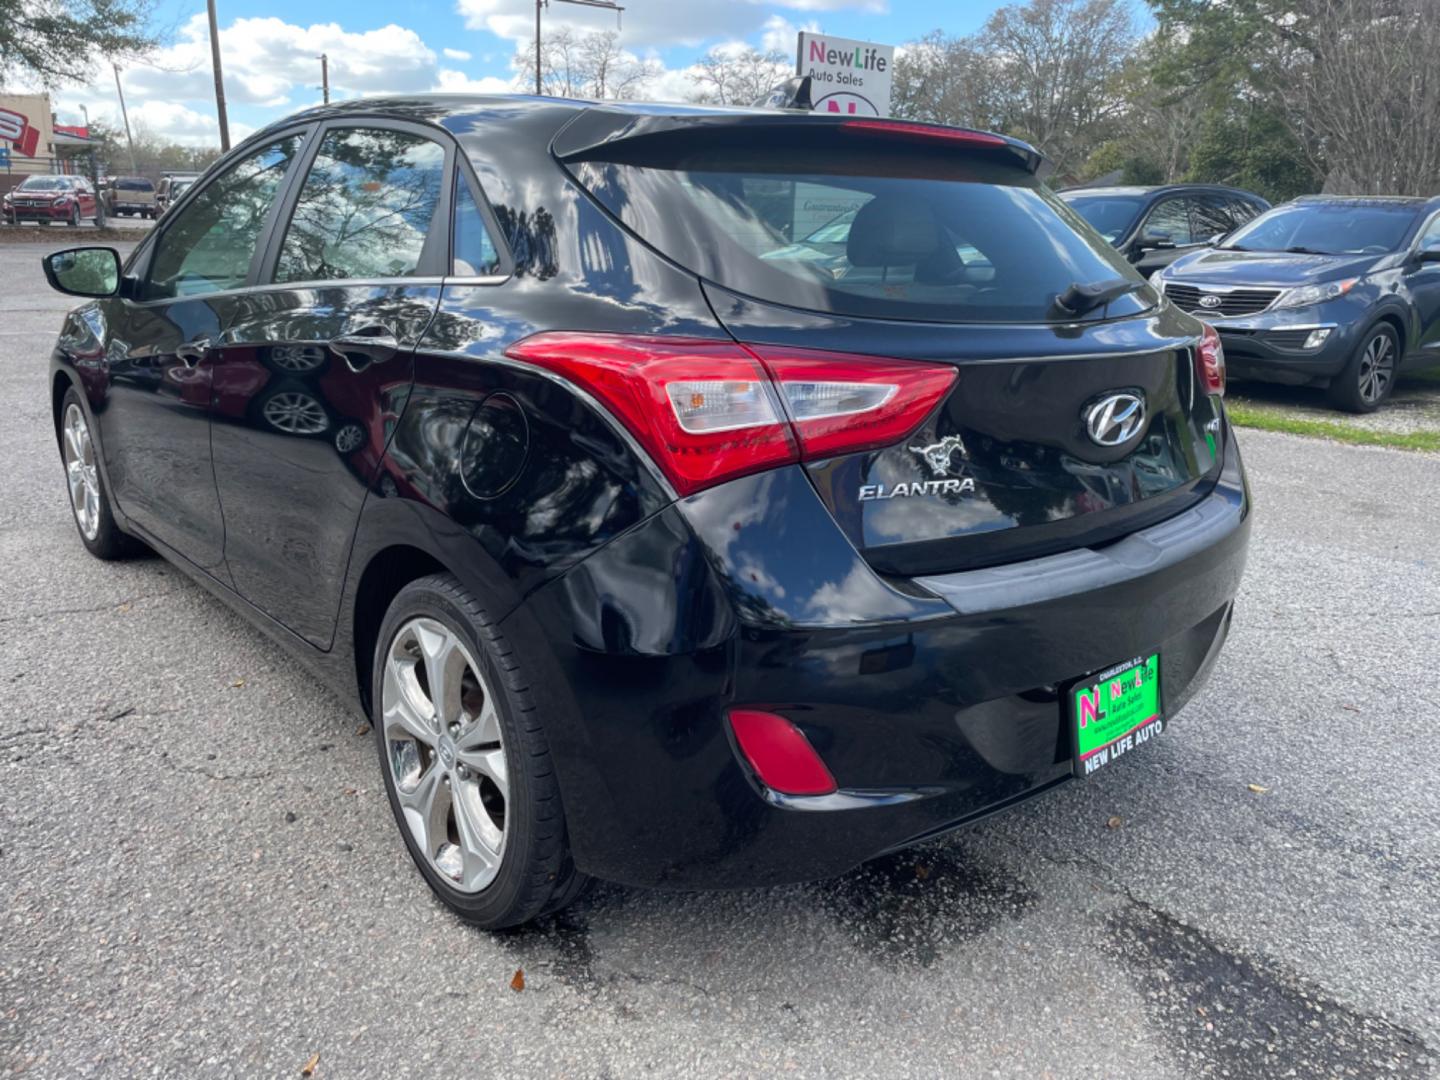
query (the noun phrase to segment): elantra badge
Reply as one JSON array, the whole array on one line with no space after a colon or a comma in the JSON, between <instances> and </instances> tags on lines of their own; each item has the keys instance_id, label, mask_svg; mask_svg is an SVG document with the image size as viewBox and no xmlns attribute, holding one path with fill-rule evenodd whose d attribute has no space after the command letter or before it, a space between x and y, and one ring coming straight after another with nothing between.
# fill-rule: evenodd
<instances>
[{"instance_id":1,"label":"elantra badge","mask_svg":"<svg viewBox=\"0 0 1440 1080\"><path fill-rule=\"evenodd\" d=\"M932 445L908 447L912 452L918 455L939 479L924 481L901 482L889 487L883 484L862 485L859 492L860 502L924 495L959 494L974 494L976 481L970 477L953 475L964 470L964 444L959 436L949 435ZM961 459L958 468L954 465L957 453Z\"/></svg>"},{"instance_id":2,"label":"elantra badge","mask_svg":"<svg viewBox=\"0 0 1440 1080\"><path fill-rule=\"evenodd\" d=\"M1145 401L1139 392L1124 391L1111 393L1098 399L1084 409L1083 417L1089 437L1096 444L1107 448L1123 445L1140 432L1146 419Z\"/></svg>"}]
</instances>

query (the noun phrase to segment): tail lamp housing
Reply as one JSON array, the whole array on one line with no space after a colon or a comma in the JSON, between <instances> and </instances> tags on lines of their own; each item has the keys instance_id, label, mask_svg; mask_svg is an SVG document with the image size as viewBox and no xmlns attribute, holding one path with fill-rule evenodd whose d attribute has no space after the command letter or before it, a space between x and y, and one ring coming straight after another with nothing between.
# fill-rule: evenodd
<instances>
[{"instance_id":1,"label":"tail lamp housing","mask_svg":"<svg viewBox=\"0 0 1440 1080\"><path fill-rule=\"evenodd\" d=\"M892 445L914 432L947 394L958 374L953 366L714 340L545 331L510 346L505 355L557 373L600 400L646 450L680 495L687 495L730 479L791 463L827 458Z\"/></svg>"}]
</instances>

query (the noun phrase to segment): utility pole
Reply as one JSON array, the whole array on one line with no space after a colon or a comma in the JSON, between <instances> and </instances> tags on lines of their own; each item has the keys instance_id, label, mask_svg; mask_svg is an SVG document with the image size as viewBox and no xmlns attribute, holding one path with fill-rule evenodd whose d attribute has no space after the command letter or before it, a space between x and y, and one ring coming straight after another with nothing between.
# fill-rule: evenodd
<instances>
[{"instance_id":1,"label":"utility pole","mask_svg":"<svg viewBox=\"0 0 1440 1080\"><path fill-rule=\"evenodd\" d=\"M133 138L128 120L128 116L120 78L120 69L117 63L111 63L114 71L118 96L127 139L132 174L137 171Z\"/></svg>"},{"instance_id":2,"label":"utility pole","mask_svg":"<svg viewBox=\"0 0 1440 1080\"><path fill-rule=\"evenodd\" d=\"M542 54L541 11L542 5L548 7L550 0L535 0L535 93L538 97L543 94L542 77ZM557 2L571 3L580 6L601 8L615 11L617 15L617 28L620 27L621 14L626 8L612 0L557 0Z\"/></svg>"},{"instance_id":3,"label":"utility pole","mask_svg":"<svg viewBox=\"0 0 1440 1080\"><path fill-rule=\"evenodd\" d=\"M322 71L322 80L323 102L328 105L330 101L328 74L328 54L322 54L317 58L321 61Z\"/></svg>"},{"instance_id":4,"label":"utility pole","mask_svg":"<svg viewBox=\"0 0 1440 1080\"><path fill-rule=\"evenodd\" d=\"M230 144L226 107L225 103L215 0L207 0L215 91L222 153L230 151Z\"/></svg>"}]
</instances>

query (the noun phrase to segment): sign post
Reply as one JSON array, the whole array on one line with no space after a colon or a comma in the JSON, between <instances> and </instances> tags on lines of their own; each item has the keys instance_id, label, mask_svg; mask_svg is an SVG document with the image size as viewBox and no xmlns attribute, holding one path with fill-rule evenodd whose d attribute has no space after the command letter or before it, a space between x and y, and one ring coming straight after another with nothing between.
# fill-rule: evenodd
<instances>
[{"instance_id":1,"label":"sign post","mask_svg":"<svg viewBox=\"0 0 1440 1080\"><path fill-rule=\"evenodd\" d=\"M893 77L894 47L802 31L798 38L796 75L812 77L811 95L814 110L859 116L882 117L889 115Z\"/></svg>"}]
</instances>

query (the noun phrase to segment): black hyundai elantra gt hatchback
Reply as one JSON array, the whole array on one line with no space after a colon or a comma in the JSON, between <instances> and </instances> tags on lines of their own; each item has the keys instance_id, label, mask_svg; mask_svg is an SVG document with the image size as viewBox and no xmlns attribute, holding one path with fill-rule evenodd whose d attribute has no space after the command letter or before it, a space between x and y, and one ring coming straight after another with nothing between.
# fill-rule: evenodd
<instances>
[{"instance_id":1,"label":"black hyundai elantra gt hatchback","mask_svg":"<svg viewBox=\"0 0 1440 1080\"><path fill-rule=\"evenodd\" d=\"M1096 771L1161 734L1210 670L1227 632L1247 546L1250 504L1237 447L1223 410L1224 360L1215 334L1161 300L1110 246L1041 186L1042 158L1026 144L985 132L820 114L606 104L538 98L436 97L347 103L309 111L255 135L214 165L123 264L107 249L74 249L46 260L54 286L93 299L68 316L52 359L53 412L76 520L86 547L106 559L148 544L278 639L371 718L385 784L403 839L427 883L457 914L489 928L512 925L567 904L591 878L678 888L750 886L829 876Z\"/></svg>"}]
</instances>

